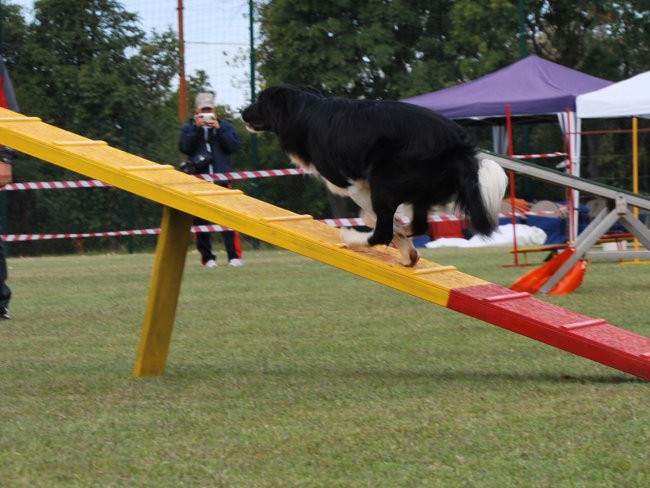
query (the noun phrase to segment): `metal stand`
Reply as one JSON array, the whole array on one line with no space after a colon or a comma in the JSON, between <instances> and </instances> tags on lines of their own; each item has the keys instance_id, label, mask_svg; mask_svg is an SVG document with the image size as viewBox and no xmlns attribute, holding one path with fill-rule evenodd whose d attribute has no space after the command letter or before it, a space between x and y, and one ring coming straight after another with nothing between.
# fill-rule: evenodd
<instances>
[{"instance_id":1,"label":"metal stand","mask_svg":"<svg viewBox=\"0 0 650 488\"><path fill-rule=\"evenodd\" d=\"M650 198L597 183L581 178L564 174L554 170L530 163L519 161L502 155L498 155L487 151L482 151L478 157L492 159L506 169L530 176L551 183L571 188L600 197L606 200L607 204L578 237L572 247L576 250L573 256L565 262L539 290L542 294L548 294L567 273L580 259L607 260L616 260L641 258L650 259L650 230L630 211L629 206L631 206L650 211ZM617 222L621 223L625 228L639 240L646 250L623 251L589 251L602 235Z\"/></svg>"}]
</instances>

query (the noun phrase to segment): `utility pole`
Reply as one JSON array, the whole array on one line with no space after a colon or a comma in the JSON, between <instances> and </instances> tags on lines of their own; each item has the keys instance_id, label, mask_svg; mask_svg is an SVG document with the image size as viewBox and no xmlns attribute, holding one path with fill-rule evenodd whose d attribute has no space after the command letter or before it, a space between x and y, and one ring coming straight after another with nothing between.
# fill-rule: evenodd
<instances>
[{"instance_id":1,"label":"utility pole","mask_svg":"<svg viewBox=\"0 0 650 488\"><path fill-rule=\"evenodd\" d=\"M520 58L524 59L527 55L526 35L525 20L525 0L519 0L519 40L520 54Z\"/></svg>"},{"instance_id":2,"label":"utility pole","mask_svg":"<svg viewBox=\"0 0 650 488\"><path fill-rule=\"evenodd\" d=\"M249 36L250 58L250 101L252 105L256 100L256 60L254 28L254 4L253 0L249 0ZM250 134L251 150L251 164L255 170L259 169L259 159L257 142L257 138L256 134Z\"/></svg>"},{"instance_id":3,"label":"utility pole","mask_svg":"<svg viewBox=\"0 0 650 488\"><path fill-rule=\"evenodd\" d=\"M179 119L184 122L187 118L188 113L187 92L187 86L185 68L185 51L183 11L183 0L178 0L178 20L179 42L179 53L180 57L179 72L179 88L178 111Z\"/></svg>"},{"instance_id":4,"label":"utility pole","mask_svg":"<svg viewBox=\"0 0 650 488\"><path fill-rule=\"evenodd\" d=\"M250 59L250 104L256 103L256 66L254 26L254 0L249 0L249 37ZM255 170L259 170L259 160L257 135L252 133L250 135L251 166ZM254 197L259 198L259 189L256 180L252 181L252 192ZM259 249L260 243L258 239L253 239L253 249Z\"/></svg>"}]
</instances>

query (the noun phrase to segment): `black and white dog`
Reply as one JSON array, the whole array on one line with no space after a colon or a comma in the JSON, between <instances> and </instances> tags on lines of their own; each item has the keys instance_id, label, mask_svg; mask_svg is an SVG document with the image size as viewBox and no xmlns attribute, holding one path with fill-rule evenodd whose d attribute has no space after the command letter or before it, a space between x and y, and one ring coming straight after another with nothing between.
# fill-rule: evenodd
<instances>
[{"instance_id":1,"label":"black and white dog","mask_svg":"<svg viewBox=\"0 0 650 488\"><path fill-rule=\"evenodd\" d=\"M505 171L496 162L489 160L477 161L476 150L467 133L456 123L430 110L402 102L357 100L325 97L317 91L288 85L269 87L260 93L257 101L242 112L242 118L251 132L271 131L277 134L282 148L293 162L306 170L323 178L328 188L334 193L351 197L360 207L363 220L374 231L365 233L349 229L341 229L342 240L349 246L370 246L394 242L401 254L401 264L414 267L419 256L396 213L400 204L410 204L412 210L411 235L424 234L428 227L428 211L432 206L453 203L466 215L474 232L488 236L496 228L498 211L507 186Z\"/></svg>"}]
</instances>

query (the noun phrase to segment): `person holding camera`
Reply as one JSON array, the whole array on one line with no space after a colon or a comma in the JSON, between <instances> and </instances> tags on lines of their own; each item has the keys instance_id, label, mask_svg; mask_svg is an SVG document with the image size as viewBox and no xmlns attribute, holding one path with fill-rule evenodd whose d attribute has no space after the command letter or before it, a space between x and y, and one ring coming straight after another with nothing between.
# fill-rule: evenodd
<instances>
[{"instance_id":1,"label":"person holding camera","mask_svg":"<svg viewBox=\"0 0 650 488\"><path fill-rule=\"evenodd\" d=\"M218 118L216 113L214 96L210 93L199 93L195 100L195 115L181 126L178 145L179 151L189 158L181 164L181 170L189 174L221 173L231 171L230 155L238 151L241 146L241 140L235 128L230 122ZM202 264L208 268L217 267L216 256L212 251L211 234L207 232L196 232L195 237L196 247L200 254ZM231 231L222 231L222 236L227 253L229 266L239 267L243 265L238 233ZM208 221L195 216L194 225L209 225ZM214 181L218 186L230 187L229 183Z\"/></svg>"}]
</instances>

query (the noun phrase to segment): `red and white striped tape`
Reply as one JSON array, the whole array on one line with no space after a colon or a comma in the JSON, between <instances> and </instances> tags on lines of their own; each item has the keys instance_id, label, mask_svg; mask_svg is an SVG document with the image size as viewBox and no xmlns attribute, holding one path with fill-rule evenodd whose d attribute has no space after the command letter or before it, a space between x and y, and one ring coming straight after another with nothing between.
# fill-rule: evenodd
<instances>
[{"instance_id":1,"label":"red and white striped tape","mask_svg":"<svg viewBox=\"0 0 650 488\"><path fill-rule=\"evenodd\" d=\"M2 240L6 242L19 242L43 240L66 239L125 236L140 235L158 235L160 232L160 228L151 228L149 229L112 231L88 233L69 233L47 234L11 234L1 235ZM355 219L323 219L322 221L331 226L337 227L346 226L359 226L364 225L362 219L357 218ZM232 230L227 227L215 224L203 225L192 226L191 231L195 233L200 232L220 232L226 230Z\"/></svg>"},{"instance_id":2,"label":"red and white striped tape","mask_svg":"<svg viewBox=\"0 0 650 488\"><path fill-rule=\"evenodd\" d=\"M511 157L518 159L533 159L546 158L559 157L563 157L567 156L567 153L559 152L553 152L551 153L530 154L518 155L514 155Z\"/></svg>"},{"instance_id":3,"label":"red and white striped tape","mask_svg":"<svg viewBox=\"0 0 650 488\"><path fill-rule=\"evenodd\" d=\"M40 190L51 189L92 188L101 187L110 187L111 185L98 180L74 180L70 181L29 182L10 183L0 188L0 191ZM309 174L305 171L298 168L287 168L285 169L263 170L219 173L196 175L199 178L208 181L230 181L272 177L281 176L300 175Z\"/></svg>"},{"instance_id":4,"label":"red and white striped tape","mask_svg":"<svg viewBox=\"0 0 650 488\"><path fill-rule=\"evenodd\" d=\"M54 189L85 188L106 187L111 186L98 180L81 180L77 181L61 181L39 182L32 182L10 183L0 188L0 191L33 190Z\"/></svg>"},{"instance_id":5,"label":"red and white striped tape","mask_svg":"<svg viewBox=\"0 0 650 488\"><path fill-rule=\"evenodd\" d=\"M3 241L8 242L18 242L44 240L63 239L89 238L96 237L126 236L133 235L156 235L160 233L160 228L155 229L130 230L118 231L112 231L92 233L70 233L48 234L9 234L1 236Z\"/></svg>"},{"instance_id":6,"label":"red and white striped tape","mask_svg":"<svg viewBox=\"0 0 650 488\"><path fill-rule=\"evenodd\" d=\"M148 229L112 231L89 233L70 233L48 234L10 234L0 236L4 242L18 242L42 240L69 239L103 237L129 236L136 235L158 235L160 232L160 228L152 228ZM218 232L231 229L218 225L214 224L212 225L207 225L193 226L191 230L195 233L198 232Z\"/></svg>"},{"instance_id":7,"label":"red and white striped tape","mask_svg":"<svg viewBox=\"0 0 650 488\"><path fill-rule=\"evenodd\" d=\"M21 242L43 240L87 238L102 237L135 236L133 235L156 235L160 233L160 228L150 228L152 229L128 230L112 231L88 233L69 233L47 234L10 234L0 235L3 241L8 242ZM341 218L337 219L321 219L320 221L332 227L347 227L364 226L365 224L361 218ZM220 232L224 230L230 230L229 228L215 224L201 225L191 227L193 232ZM454 215L444 215L441 214L429 216L429 222L434 222L455 221L464 220L464 216ZM549 216L550 215L557 215L561 212L555 211L516 213L516 216L537 215ZM499 217L512 217L512 213L501 213Z\"/></svg>"},{"instance_id":8,"label":"red and white striped tape","mask_svg":"<svg viewBox=\"0 0 650 488\"><path fill-rule=\"evenodd\" d=\"M207 181L227 181L251 179L273 177L280 176L301 175L308 174L307 172L299 168L285 168L287 169L264 170L232 172L198 175L196 176Z\"/></svg>"}]
</instances>

